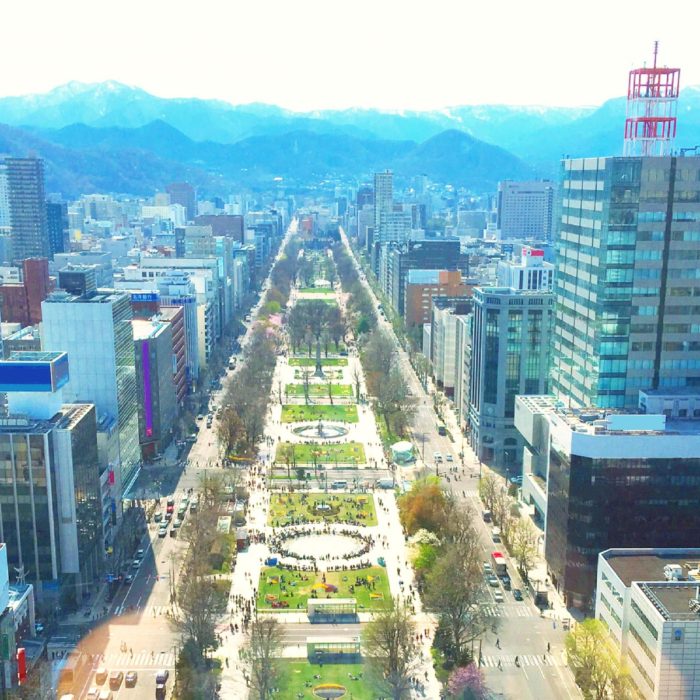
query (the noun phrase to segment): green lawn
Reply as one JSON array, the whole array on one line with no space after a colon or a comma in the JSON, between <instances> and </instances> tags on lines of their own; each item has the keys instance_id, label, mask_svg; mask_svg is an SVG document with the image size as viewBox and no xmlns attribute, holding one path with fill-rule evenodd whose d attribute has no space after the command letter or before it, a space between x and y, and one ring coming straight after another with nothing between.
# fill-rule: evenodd
<instances>
[{"instance_id":1,"label":"green lawn","mask_svg":"<svg viewBox=\"0 0 700 700\"><path fill-rule=\"evenodd\" d=\"M352 397L354 392L352 386L348 384L339 384L331 383L331 393L333 397ZM314 397L328 397L328 385L325 383L309 383L309 396ZM290 396L295 397L304 397L304 383L298 384L287 384L285 387L285 393Z\"/></svg>"},{"instance_id":2,"label":"green lawn","mask_svg":"<svg viewBox=\"0 0 700 700\"><path fill-rule=\"evenodd\" d=\"M316 294L331 295L336 294L332 288L324 287L317 288L313 287L304 287L299 289L298 288L298 293L307 294Z\"/></svg>"},{"instance_id":3,"label":"green lawn","mask_svg":"<svg viewBox=\"0 0 700 700\"><path fill-rule=\"evenodd\" d=\"M344 369L332 369L328 367L324 367L324 374L326 379L335 380L343 380ZM295 369L294 374L294 378L299 381L303 381L305 373L310 371L307 369Z\"/></svg>"},{"instance_id":4,"label":"green lawn","mask_svg":"<svg viewBox=\"0 0 700 700\"><path fill-rule=\"evenodd\" d=\"M320 419L331 421L354 423L358 423L358 414L356 405L284 405L282 408L282 422L318 421Z\"/></svg>"},{"instance_id":5,"label":"green lawn","mask_svg":"<svg viewBox=\"0 0 700 700\"><path fill-rule=\"evenodd\" d=\"M315 367L316 363L315 356L313 357L291 357L288 362L290 366ZM322 366L347 366L348 362L347 358L343 357L335 358L323 358L322 356L321 361Z\"/></svg>"},{"instance_id":6,"label":"green lawn","mask_svg":"<svg viewBox=\"0 0 700 700\"><path fill-rule=\"evenodd\" d=\"M348 690L343 700L374 700L377 696L363 678L363 664L312 664L307 661L285 660L281 662L283 671L280 683L281 692L275 695L276 700L317 700L318 696L313 694L313 688L320 684L326 684L330 683L344 686ZM320 675L320 679L313 677Z\"/></svg>"},{"instance_id":7,"label":"green lawn","mask_svg":"<svg viewBox=\"0 0 700 700\"><path fill-rule=\"evenodd\" d=\"M365 463L366 459L363 445L358 442L347 442L349 443L329 444L305 443L295 444L295 456L297 464L321 464L345 464L356 465ZM287 450L285 446L292 443L283 442L278 444L277 450Z\"/></svg>"},{"instance_id":8,"label":"green lawn","mask_svg":"<svg viewBox=\"0 0 700 700\"><path fill-rule=\"evenodd\" d=\"M374 566L368 568L349 571L325 572L326 584L337 587L337 592L324 592L322 578L324 572L302 571L304 572L290 571L276 567L263 567L261 570L258 589L258 610L266 609L287 610L291 611L306 610L307 600L311 597L344 598L356 598L358 611L380 609L392 603L387 573L383 567ZM289 608L273 608L272 603L279 601L288 603ZM366 579L367 585L360 585L356 583L358 579Z\"/></svg>"},{"instance_id":9,"label":"green lawn","mask_svg":"<svg viewBox=\"0 0 700 700\"><path fill-rule=\"evenodd\" d=\"M296 519L302 521L319 522L324 521L332 523L355 522L361 522L367 526L377 526L377 518L372 494L294 493L272 493L268 518L268 525L277 527L292 523ZM331 514L321 515L315 509L316 504L321 502L331 505Z\"/></svg>"}]
</instances>

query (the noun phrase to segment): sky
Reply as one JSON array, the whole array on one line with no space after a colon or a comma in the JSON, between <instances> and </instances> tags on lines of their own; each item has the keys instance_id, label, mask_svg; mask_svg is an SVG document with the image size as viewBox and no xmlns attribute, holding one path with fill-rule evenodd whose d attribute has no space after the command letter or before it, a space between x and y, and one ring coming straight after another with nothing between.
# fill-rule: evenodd
<instances>
[{"instance_id":1,"label":"sky","mask_svg":"<svg viewBox=\"0 0 700 700\"><path fill-rule=\"evenodd\" d=\"M0 44L0 96L44 92L69 81L95 82L113 80L140 87L158 96L215 98L238 104L263 101L299 111L361 107L427 110L462 104L595 105L626 92L627 71L651 60L653 41L660 40L660 64L681 68L681 87L700 83L700 53L697 49L697 7L692 0L649 1L589 0L574 3L569 0L500 0L478 3L470 0L225 0L26 0L4 3L1 16L4 27Z\"/></svg>"}]
</instances>

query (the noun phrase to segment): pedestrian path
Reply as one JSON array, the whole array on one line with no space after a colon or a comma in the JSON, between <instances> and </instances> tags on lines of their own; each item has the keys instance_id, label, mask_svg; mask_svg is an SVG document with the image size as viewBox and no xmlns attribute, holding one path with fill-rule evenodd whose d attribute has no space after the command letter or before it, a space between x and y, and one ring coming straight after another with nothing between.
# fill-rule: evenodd
<instances>
[{"instance_id":1,"label":"pedestrian path","mask_svg":"<svg viewBox=\"0 0 700 700\"><path fill-rule=\"evenodd\" d=\"M539 612L532 610L529 606L523 605L512 605L495 604L484 606L486 613L489 617L519 617L524 618L533 617L539 617Z\"/></svg>"},{"instance_id":2,"label":"pedestrian path","mask_svg":"<svg viewBox=\"0 0 700 700\"><path fill-rule=\"evenodd\" d=\"M100 662L108 669L119 668L131 669L148 668L173 668L175 663L175 656L172 651L164 652L157 652L152 655L150 651L143 650L136 652L132 655L128 652L119 653L115 652L105 654L104 661Z\"/></svg>"},{"instance_id":3,"label":"pedestrian path","mask_svg":"<svg viewBox=\"0 0 700 700\"><path fill-rule=\"evenodd\" d=\"M518 665L523 667L544 666L562 666L563 664L552 654L544 655L518 655ZM516 666L515 661L516 655L490 655L481 657L481 666L493 668L497 668L500 660L501 667L511 667Z\"/></svg>"}]
</instances>

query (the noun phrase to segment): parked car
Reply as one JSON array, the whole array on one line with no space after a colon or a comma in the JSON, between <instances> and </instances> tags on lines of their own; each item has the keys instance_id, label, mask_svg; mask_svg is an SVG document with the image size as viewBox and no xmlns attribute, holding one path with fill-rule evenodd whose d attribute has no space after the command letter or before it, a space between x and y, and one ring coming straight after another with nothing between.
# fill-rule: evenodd
<instances>
[{"instance_id":1,"label":"parked car","mask_svg":"<svg viewBox=\"0 0 700 700\"><path fill-rule=\"evenodd\" d=\"M454 458L452 454L448 454L446 457L446 461L451 463L454 462Z\"/></svg>"},{"instance_id":2,"label":"parked car","mask_svg":"<svg viewBox=\"0 0 700 700\"><path fill-rule=\"evenodd\" d=\"M484 562L483 567L484 573L487 574L492 574L493 572L492 565L488 562Z\"/></svg>"},{"instance_id":3,"label":"parked car","mask_svg":"<svg viewBox=\"0 0 700 700\"><path fill-rule=\"evenodd\" d=\"M161 538L165 538L168 530L167 525L164 525L159 528L158 533L158 537Z\"/></svg>"},{"instance_id":4,"label":"parked car","mask_svg":"<svg viewBox=\"0 0 700 700\"><path fill-rule=\"evenodd\" d=\"M500 577L502 583L505 590L510 590L511 588L511 579L506 575Z\"/></svg>"},{"instance_id":5,"label":"parked car","mask_svg":"<svg viewBox=\"0 0 700 700\"><path fill-rule=\"evenodd\" d=\"M512 593L515 600L517 601L521 601L523 600L523 596L521 590L516 588L517 589L513 589Z\"/></svg>"}]
</instances>

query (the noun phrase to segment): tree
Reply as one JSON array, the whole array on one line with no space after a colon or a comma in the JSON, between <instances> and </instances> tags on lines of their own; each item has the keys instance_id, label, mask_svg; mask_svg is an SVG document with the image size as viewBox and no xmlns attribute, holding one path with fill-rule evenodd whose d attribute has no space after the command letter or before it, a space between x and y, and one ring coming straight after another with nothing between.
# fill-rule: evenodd
<instances>
[{"instance_id":1,"label":"tree","mask_svg":"<svg viewBox=\"0 0 700 700\"><path fill-rule=\"evenodd\" d=\"M438 480L434 476L414 482L410 490L399 498L399 511L400 519L404 529L410 536L422 529L439 534L444 530L447 523L448 511L448 500Z\"/></svg>"},{"instance_id":2,"label":"tree","mask_svg":"<svg viewBox=\"0 0 700 700\"><path fill-rule=\"evenodd\" d=\"M467 666L461 667L454 670L449 677L447 686L451 697L455 700L485 700L488 696L488 690L486 686L483 672L473 662Z\"/></svg>"},{"instance_id":3,"label":"tree","mask_svg":"<svg viewBox=\"0 0 700 700\"><path fill-rule=\"evenodd\" d=\"M536 562L538 550L537 546L538 538L538 533L530 521L525 518L516 520L509 539L511 554L515 559L519 570L524 579L528 579L528 573L532 568Z\"/></svg>"},{"instance_id":4,"label":"tree","mask_svg":"<svg viewBox=\"0 0 700 700\"><path fill-rule=\"evenodd\" d=\"M203 576L197 571L189 567L184 567L181 576L177 599L179 610L173 620L173 625L181 636L183 643L189 640L200 655L204 656L206 652L216 649L218 645L215 626L218 619L226 610L226 597L221 595L216 588L214 581Z\"/></svg>"},{"instance_id":5,"label":"tree","mask_svg":"<svg viewBox=\"0 0 700 700\"><path fill-rule=\"evenodd\" d=\"M334 404L333 395L333 383L331 379L330 378L327 382L327 391L330 403L332 405Z\"/></svg>"},{"instance_id":6,"label":"tree","mask_svg":"<svg viewBox=\"0 0 700 700\"><path fill-rule=\"evenodd\" d=\"M233 406L228 405L223 408L216 425L216 435L220 450L223 455L227 456L235 453L240 441L244 438L245 432L244 426L238 413Z\"/></svg>"},{"instance_id":7,"label":"tree","mask_svg":"<svg viewBox=\"0 0 700 700\"><path fill-rule=\"evenodd\" d=\"M464 664L471 660L468 645L491 627L492 622L482 604L484 593L484 585L480 550L475 538L474 542L458 542L446 544L426 578L424 598L427 609L437 615L439 623L435 643L451 664Z\"/></svg>"},{"instance_id":8,"label":"tree","mask_svg":"<svg viewBox=\"0 0 700 700\"><path fill-rule=\"evenodd\" d=\"M356 396L356 400L359 404L361 392L362 372L360 367L357 363L353 366L352 377L353 381L355 385Z\"/></svg>"},{"instance_id":9,"label":"tree","mask_svg":"<svg viewBox=\"0 0 700 700\"><path fill-rule=\"evenodd\" d=\"M417 641L413 614L406 602L395 598L392 607L380 611L368 625L364 633L364 643L367 650L369 668L377 690L383 694L387 694L394 700L410 697L410 682L418 667L420 649Z\"/></svg>"},{"instance_id":10,"label":"tree","mask_svg":"<svg viewBox=\"0 0 700 700\"><path fill-rule=\"evenodd\" d=\"M587 700L606 700L612 696L617 700L627 700L635 697L631 681L627 670L622 663L616 650L613 646L605 626L600 620L592 618L579 623L566 637L565 644L569 664L573 671L576 682Z\"/></svg>"},{"instance_id":11,"label":"tree","mask_svg":"<svg viewBox=\"0 0 700 700\"><path fill-rule=\"evenodd\" d=\"M283 638L282 627L279 621L273 617L260 617L256 615L252 621L248 638L242 653L242 659L247 664L250 676L251 692L251 697L257 700L269 700L275 687L277 687L281 671L279 660L281 652Z\"/></svg>"},{"instance_id":12,"label":"tree","mask_svg":"<svg viewBox=\"0 0 700 700\"><path fill-rule=\"evenodd\" d=\"M486 473L480 478L478 486L479 495L487 510L493 512L498 486L495 476L490 473Z\"/></svg>"},{"instance_id":13,"label":"tree","mask_svg":"<svg viewBox=\"0 0 700 700\"><path fill-rule=\"evenodd\" d=\"M287 468L288 479L291 481L291 469L296 467L296 443L284 443L279 446L277 452L277 460L280 460L284 462Z\"/></svg>"}]
</instances>

